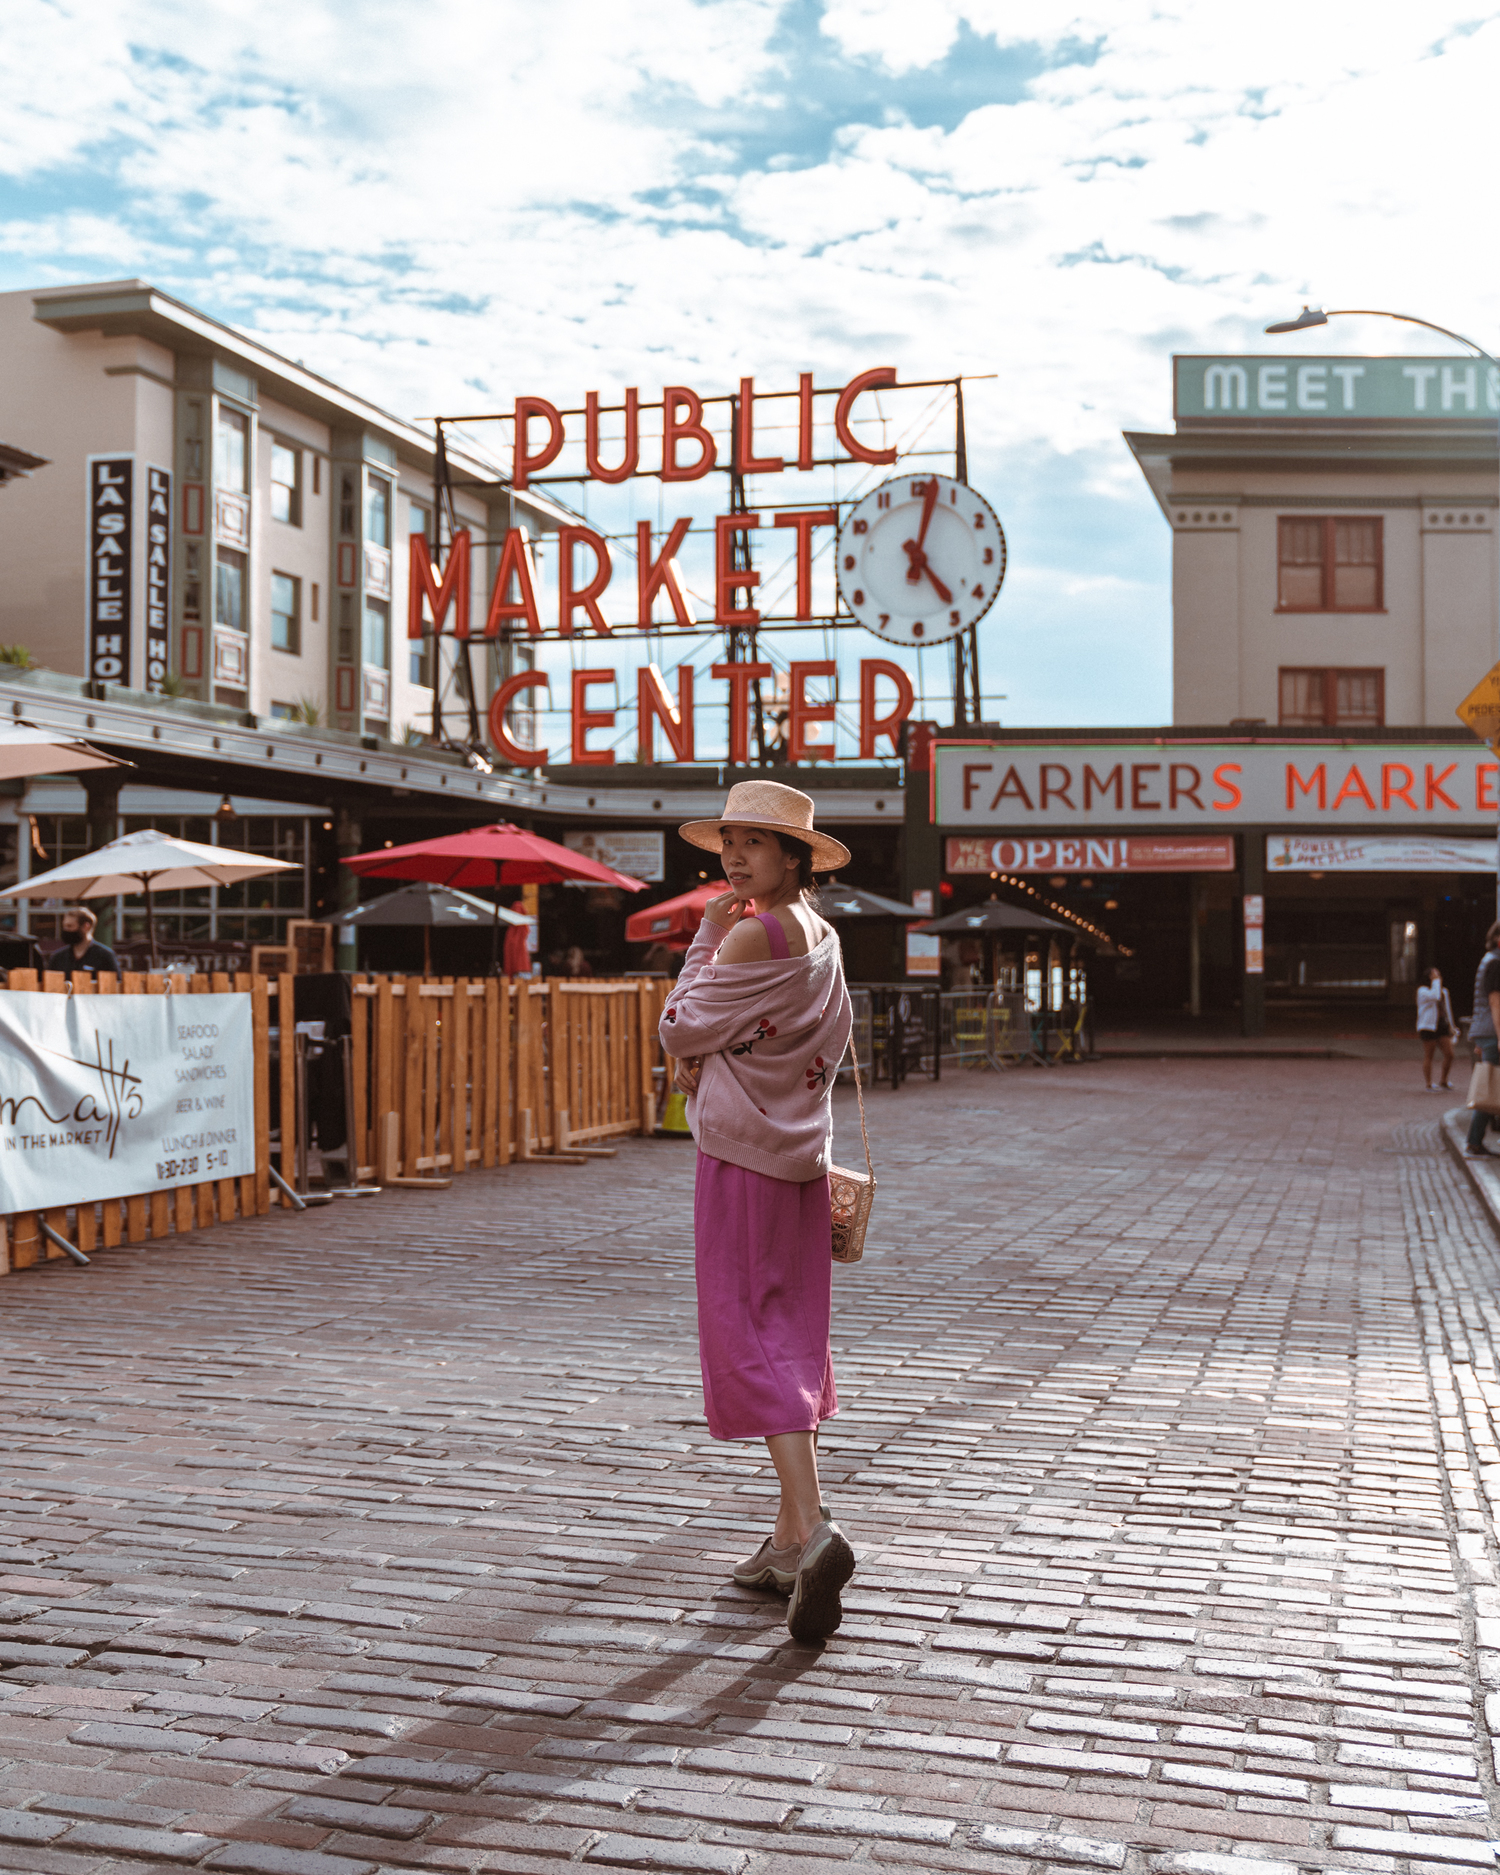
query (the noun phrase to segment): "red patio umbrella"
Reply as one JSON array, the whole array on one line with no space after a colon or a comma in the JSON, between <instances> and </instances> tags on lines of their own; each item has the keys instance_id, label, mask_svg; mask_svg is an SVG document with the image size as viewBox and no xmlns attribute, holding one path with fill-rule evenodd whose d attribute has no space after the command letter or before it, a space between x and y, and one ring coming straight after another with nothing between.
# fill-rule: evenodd
<instances>
[{"instance_id":1,"label":"red patio umbrella","mask_svg":"<svg viewBox=\"0 0 1500 1875\"><path fill-rule=\"evenodd\" d=\"M633 891L644 890L644 884L568 848L507 822L397 847L389 847L345 859L342 863L361 876L425 880L457 889L581 880ZM493 962L498 959L498 915L494 924Z\"/></svg>"},{"instance_id":2,"label":"red patio umbrella","mask_svg":"<svg viewBox=\"0 0 1500 1875\"><path fill-rule=\"evenodd\" d=\"M626 941L638 943L662 943L675 950L686 949L698 929L710 900L727 889L724 881L702 885L685 894L648 906L629 916L625 926Z\"/></svg>"}]
</instances>

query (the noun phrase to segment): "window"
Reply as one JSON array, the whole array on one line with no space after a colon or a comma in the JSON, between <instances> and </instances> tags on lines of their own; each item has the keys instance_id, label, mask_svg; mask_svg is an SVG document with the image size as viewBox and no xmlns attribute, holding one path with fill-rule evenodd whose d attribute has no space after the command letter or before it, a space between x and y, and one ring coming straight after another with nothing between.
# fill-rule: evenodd
<instances>
[{"instance_id":1,"label":"window","mask_svg":"<svg viewBox=\"0 0 1500 1875\"><path fill-rule=\"evenodd\" d=\"M246 556L226 549L219 549L216 556L215 569L215 624L241 632L245 630L245 608Z\"/></svg>"},{"instance_id":2,"label":"window","mask_svg":"<svg viewBox=\"0 0 1500 1875\"><path fill-rule=\"evenodd\" d=\"M1321 611L1372 612L1383 610L1383 524L1381 518L1281 517L1278 523L1278 611Z\"/></svg>"},{"instance_id":3,"label":"window","mask_svg":"<svg viewBox=\"0 0 1500 1875\"><path fill-rule=\"evenodd\" d=\"M430 539L430 511L426 506L413 501L408 501L407 536L420 534Z\"/></svg>"},{"instance_id":4,"label":"window","mask_svg":"<svg viewBox=\"0 0 1500 1875\"><path fill-rule=\"evenodd\" d=\"M298 578L273 571L271 578L271 645L277 650L295 655L300 653L300 582Z\"/></svg>"},{"instance_id":5,"label":"window","mask_svg":"<svg viewBox=\"0 0 1500 1875\"><path fill-rule=\"evenodd\" d=\"M1281 668L1279 675L1279 725L1294 727L1337 727L1360 728L1384 726L1384 669L1313 668Z\"/></svg>"},{"instance_id":6,"label":"window","mask_svg":"<svg viewBox=\"0 0 1500 1875\"><path fill-rule=\"evenodd\" d=\"M389 548L391 536L391 497L390 484L383 478L371 475L368 479L365 510L365 538L368 543Z\"/></svg>"},{"instance_id":7,"label":"window","mask_svg":"<svg viewBox=\"0 0 1500 1875\"><path fill-rule=\"evenodd\" d=\"M299 705L282 702L272 701L270 711L273 720L293 722L302 720L302 712Z\"/></svg>"},{"instance_id":8,"label":"window","mask_svg":"<svg viewBox=\"0 0 1500 1875\"><path fill-rule=\"evenodd\" d=\"M389 668L390 610L387 602L367 599L364 606L363 633L363 663L383 669Z\"/></svg>"},{"instance_id":9,"label":"window","mask_svg":"<svg viewBox=\"0 0 1500 1875\"><path fill-rule=\"evenodd\" d=\"M216 485L221 489L243 494L248 489L248 418L242 413L222 404L218 411L215 439L214 472Z\"/></svg>"},{"instance_id":10,"label":"window","mask_svg":"<svg viewBox=\"0 0 1500 1875\"><path fill-rule=\"evenodd\" d=\"M413 642L410 647L409 660L409 675L411 684L421 687L431 687L431 660L429 650L426 644Z\"/></svg>"},{"instance_id":11,"label":"window","mask_svg":"<svg viewBox=\"0 0 1500 1875\"><path fill-rule=\"evenodd\" d=\"M294 526L302 526L301 474L302 470L302 452L291 446L273 440L271 448L271 510L273 519Z\"/></svg>"}]
</instances>

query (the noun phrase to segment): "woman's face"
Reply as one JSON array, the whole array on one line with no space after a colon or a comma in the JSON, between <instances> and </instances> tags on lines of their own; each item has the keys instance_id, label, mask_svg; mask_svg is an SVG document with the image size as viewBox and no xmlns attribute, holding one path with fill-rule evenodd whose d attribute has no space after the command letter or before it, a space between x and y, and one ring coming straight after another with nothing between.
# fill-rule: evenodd
<instances>
[{"instance_id":1,"label":"woman's face","mask_svg":"<svg viewBox=\"0 0 1500 1875\"><path fill-rule=\"evenodd\" d=\"M1435 988L1440 986L1442 981L1440 971L1435 967L1431 967L1429 971L1429 982L1430 986Z\"/></svg>"},{"instance_id":2,"label":"woman's face","mask_svg":"<svg viewBox=\"0 0 1500 1875\"><path fill-rule=\"evenodd\" d=\"M784 853L774 835L763 830L734 826L721 827L723 870L735 897L741 901L770 897L783 890L790 874L795 875L797 863L795 856Z\"/></svg>"}]
</instances>

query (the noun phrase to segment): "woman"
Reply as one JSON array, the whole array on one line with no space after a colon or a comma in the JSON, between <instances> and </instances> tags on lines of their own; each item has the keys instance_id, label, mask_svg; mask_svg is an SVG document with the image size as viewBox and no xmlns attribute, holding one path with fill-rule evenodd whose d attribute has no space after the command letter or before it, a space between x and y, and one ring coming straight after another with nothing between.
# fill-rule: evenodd
<instances>
[{"instance_id":1,"label":"woman","mask_svg":"<svg viewBox=\"0 0 1500 1875\"><path fill-rule=\"evenodd\" d=\"M692 845L720 852L729 890L710 901L661 1020L662 1046L678 1063L676 1076L699 1149L694 1206L700 1352L708 1427L715 1439L765 1438L781 1487L775 1529L733 1575L741 1586L766 1586L789 1596L788 1628L797 1641L826 1639L842 1622L840 1590L855 1569L853 1551L821 1502L816 1456L817 1427L838 1410L829 1346L831 1299L831 1089L853 1025L837 936L812 907L813 876L848 863L848 849L814 830L812 798L781 784L755 780L733 786L722 818L688 823L679 831Z\"/></svg>"},{"instance_id":2,"label":"woman","mask_svg":"<svg viewBox=\"0 0 1500 1875\"><path fill-rule=\"evenodd\" d=\"M1440 1090L1448 1090L1454 1053L1455 1024L1448 992L1436 967L1429 967L1427 984L1417 988L1417 1032L1422 1042L1424 1080L1428 1090L1433 1091L1432 1071L1435 1047L1440 1045L1443 1052L1443 1066Z\"/></svg>"}]
</instances>

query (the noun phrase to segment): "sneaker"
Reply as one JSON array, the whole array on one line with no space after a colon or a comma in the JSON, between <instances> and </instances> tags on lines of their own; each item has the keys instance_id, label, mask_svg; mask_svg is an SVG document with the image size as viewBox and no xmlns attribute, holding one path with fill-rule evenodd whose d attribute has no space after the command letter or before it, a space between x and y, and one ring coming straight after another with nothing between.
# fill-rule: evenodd
<instances>
[{"instance_id":1,"label":"sneaker","mask_svg":"<svg viewBox=\"0 0 1500 1875\"><path fill-rule=\"evenodd\" d=\"M770 1587L785 1596L791 1594L796 1581L801 1546L794 1545L779 1549L774 1546L774 1531L751 1557L735 1566L732 1579L740 1586L749 1588Z\"/></svg>"},{"instance_id":2,"label":"sneaker","mask_svg":"<svg viewBox=\"0 0 1500 1875\"><path fill-rule=\"evenodd\" d=\"M801 1549L788 1608L787 1625L793 1639L804 1643L824 1640L838 1629L843 1618L840 1591L855 1571L855 1556L838 1525L824 1520L818 1524Z\"/></svg>"},{"instance_id":3,"label":"sneaker","mask_svg":"<svg viewBox=\"0 0 1500 1875\"><path fill-rule=\"evenodd\" d=\"M1482 1158L1494 1156L1485 1147L1473 1148L1465 1148L1465 1157L1472 1158Z\"/></svg>"}]
</instances>

